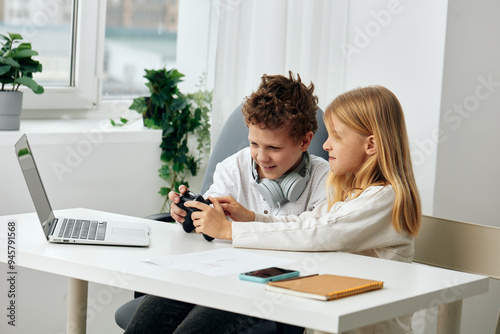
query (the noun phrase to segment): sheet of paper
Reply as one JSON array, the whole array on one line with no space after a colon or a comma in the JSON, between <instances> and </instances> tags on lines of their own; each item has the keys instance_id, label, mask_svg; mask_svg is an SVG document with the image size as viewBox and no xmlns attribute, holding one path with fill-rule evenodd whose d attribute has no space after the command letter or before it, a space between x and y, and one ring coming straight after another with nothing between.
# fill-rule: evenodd
<instances>
[{"instance_id":1,"label":"sheet of paper","mask_svg":"<svg viewBox=\"0 0 500 334\"><path fill-rule=\"evenodd\" d=\"M252 252L228 248L185 254L160 257L145 260L144 262L149 262L169 268L195 272L211 276L220 276L233 274L237 274L253 270L276 266L280 266L294 262L294 260L257 254Z\"/></svg>"}]
</instances>

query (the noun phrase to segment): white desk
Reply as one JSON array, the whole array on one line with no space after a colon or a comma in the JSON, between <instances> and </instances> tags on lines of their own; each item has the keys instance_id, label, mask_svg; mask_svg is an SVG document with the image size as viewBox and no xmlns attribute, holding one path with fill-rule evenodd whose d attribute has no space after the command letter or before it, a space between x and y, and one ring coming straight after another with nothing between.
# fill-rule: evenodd
<instances>
[{"instance_id":1,"label":"white desk","mask_svg":"<svg viewBox=\"0 0 500 334\"><path fill-rule=\"evenodd\" d=\"M329 302L316 301L264 291L264 285L240 280L236 275L216 277L166 268L141 261L148 258L172 254L178 254L230 247L230 243L222 241L206 242L200 234L186 234L180 227L173 224L149 221L151 229L151 244L149 248L68 245L48 243L42 233L35 213L0 217L0 261L5 262L7 226L8 219L17 219L17 265L69 277L73 306L85 301L88 281L126 289L140 291L170 298L305 327L317 330L336 333L434 306L453 305L440 314L445 326L455 331L460 322L461 299L488 292L488 278L481 276L419 265L402 263L338 252L313 253L246 250L260 254L292 259L300 262L302 272L327 273L377 279L385 282L384 289ZM84 209L57 211L58 215L75 215L98 219L145 221L141 219ZM68 332L85 332L85 324L77 324L86 317L79 312L68 312L69 319Z\"/></svg>"}]
</instances>

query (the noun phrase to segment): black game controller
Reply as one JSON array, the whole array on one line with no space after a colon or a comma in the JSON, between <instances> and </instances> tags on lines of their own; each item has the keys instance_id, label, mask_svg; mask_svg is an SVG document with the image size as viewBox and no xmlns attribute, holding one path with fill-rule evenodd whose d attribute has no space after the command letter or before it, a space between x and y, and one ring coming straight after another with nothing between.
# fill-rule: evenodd
<instances>
[{"instance_id":1,"label":"black game controller","mask_svg":"<svg viewBox=\"0 0 500 334\"><path fill-rule=\"evenodd\" d=\"M184 217L185 221L182 224L183 229L188 233L192 232L195 228L195 227L191 218L191 214L196 211L200 211L199 209L192 207L186 207L183 203L190 201L195 201L207 204L208 205L212 204L210 200L205 200L201 195L193 193L189 191L187 191L180 196L180 200L177 204L178 207L184 210L188 214ZM207 235L203 234L204 238L209 242L215 239Z\"/></svg>"}]
</instances>

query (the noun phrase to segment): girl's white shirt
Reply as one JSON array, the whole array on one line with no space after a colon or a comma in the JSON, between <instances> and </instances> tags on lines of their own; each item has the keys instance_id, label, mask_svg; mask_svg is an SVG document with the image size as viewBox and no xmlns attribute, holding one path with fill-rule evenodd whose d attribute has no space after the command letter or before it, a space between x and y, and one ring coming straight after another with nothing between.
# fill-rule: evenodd
<instances>
[{"instance_id":1,"label":"girl's white shirt","mask_svg":"<svg viewBox=\"0 0 500 334\"><path fill-rule=\"evenodd\" d=\"M329 211L326 200L312 211L303 213L299 215L274 216L256 213L255 222L233 222L232 229L233 247L268 249L298 251L341 251L407 262L411 262L414 254L414 241L412 236L405 232L397 232L394 228L392 222L392 214L395 196L392 186L373 186L368 188L356 198L335 203Z\"/></svg>"}]
</instances>

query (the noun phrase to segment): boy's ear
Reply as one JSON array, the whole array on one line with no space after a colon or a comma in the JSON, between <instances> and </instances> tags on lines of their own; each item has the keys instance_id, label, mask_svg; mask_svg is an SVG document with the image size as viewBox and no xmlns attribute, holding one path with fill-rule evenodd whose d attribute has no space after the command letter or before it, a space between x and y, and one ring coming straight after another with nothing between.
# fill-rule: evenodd
<instances>
[{"instance_id":1,"label":"boy's ear","mask_svg":"<svg viewBox=\"0 0 500 334\"><path fill-rule=\"evenodd\" d=\"M303 152L307 151L309 146L311 143L312 139L314 135L312 131L307 132L309 133L304 134L306 135L302 138L301 145L301 149Z\"/></svg>"},{"instance_id":2,"label":"boy's ear","mask_svg":"<svg viewBox=\"0 0 500 334\"><path fill-rule=\"evenodd\" d=\"M377 145L375 139L373 135L367 137L367 142L365 153L370 156L371 156L377 153Z\"/></svg>"}]
</instances>

